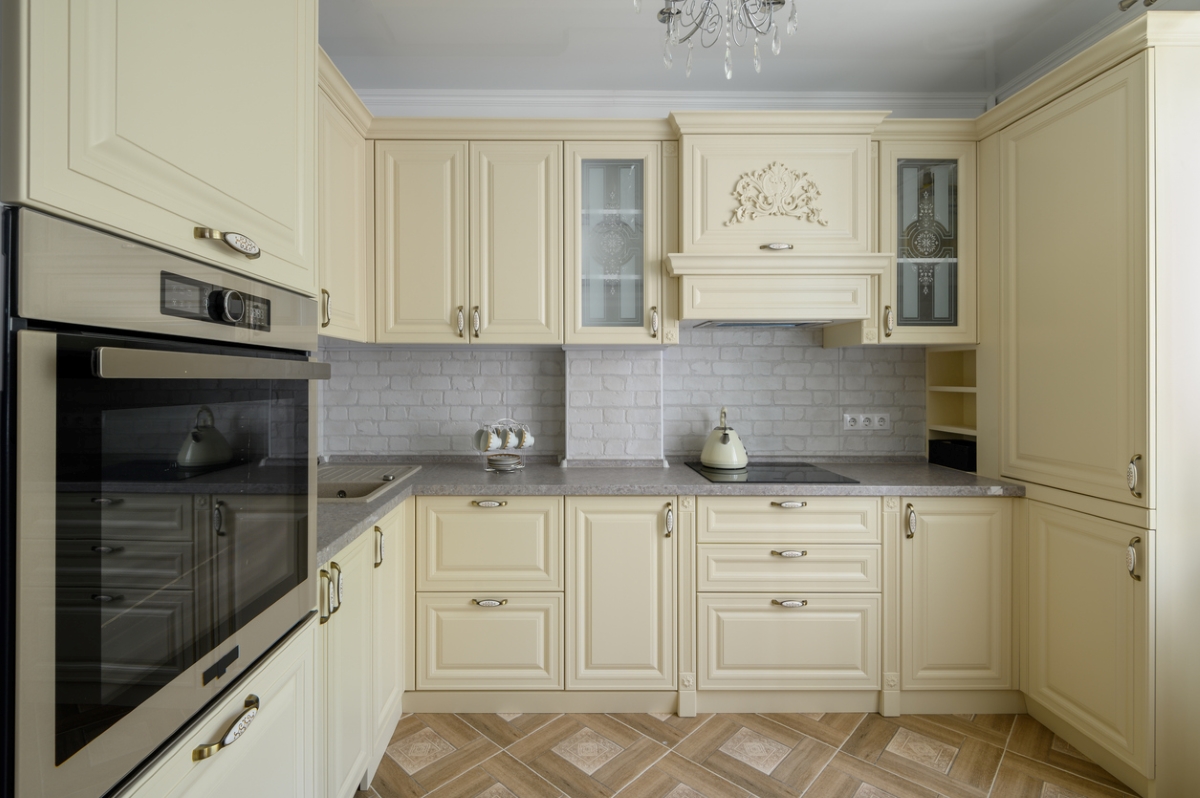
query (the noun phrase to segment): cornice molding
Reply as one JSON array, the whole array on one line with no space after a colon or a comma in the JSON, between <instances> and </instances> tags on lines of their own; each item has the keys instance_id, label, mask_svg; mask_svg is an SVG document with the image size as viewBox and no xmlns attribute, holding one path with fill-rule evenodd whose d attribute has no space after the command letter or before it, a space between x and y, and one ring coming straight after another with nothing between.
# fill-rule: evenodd
<instances>
[{"instance_id":1,"label":"cornice molding","mask_svg":"<svg viewBox=\"0 0 1200 798\"><path fill-rule=\"evenodd\" d=\"M976 141L976 119L895 119L887 118L877 128L871 138L882 141Z\"/></svg>"},{"instance_id":2,"label":"cornice molding","mask_svg":"<svg viewBox=\"0 0 1200 798\"><path fill-rule=\"evenodd\" d=\"M394 117L375 117L366 133L368 138L378 140L419 139L511 140L648 141L675 140L677 136L666 119L642 119L453 118Z\"/></svg>"},{"instance_id":3,"label":"cornice molding","mask_svg":"<svg viewBox=\"0 0 1200 798\"><path fill-rule=\"evenodd\" d=\"M318 85L339 110L347 117L358 132L365 137L373 117L370 111L324 50L318 47Z\"/></svg>"},{"instance_id":4,"label":"cornice molding","mask_svg":"<svg viewBox=\"0 0 1200 798\"><path fill-rule=\"evenodd\" d=\"M872 134L890 112L877 110L849 111L682 111L672 113L668 119L679 135L726 134L744 135L767 134L793 135L798 134Z\"/></svg>"}]
</instances>

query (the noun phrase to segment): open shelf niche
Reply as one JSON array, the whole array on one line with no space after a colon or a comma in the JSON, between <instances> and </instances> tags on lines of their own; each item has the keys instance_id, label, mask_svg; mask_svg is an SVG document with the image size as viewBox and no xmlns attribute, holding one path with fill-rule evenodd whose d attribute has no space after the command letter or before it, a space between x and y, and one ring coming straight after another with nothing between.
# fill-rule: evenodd
<instances>
[{"instance_id":1,"label":"open shelf niche","mask_svg":"<svg viewBox=\"0 0 1200 798\"><path fill-rule=\"evenodd\" d=\"M928 441L946 439L976 440L977 385L976 374L976 352L974 348L930 347L926 350L926 452L928 456Z\"/></svg>"}]
</instances>

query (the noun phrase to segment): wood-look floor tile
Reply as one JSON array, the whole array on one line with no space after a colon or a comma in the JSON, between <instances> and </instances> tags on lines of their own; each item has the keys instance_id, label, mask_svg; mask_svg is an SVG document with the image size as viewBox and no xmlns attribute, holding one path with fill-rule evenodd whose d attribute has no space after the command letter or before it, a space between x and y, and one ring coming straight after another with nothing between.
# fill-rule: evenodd
<instances>
[{"instance_id":1,"label":"wood-look floor tile","mask_svg":"<svg viewBox=\"0 0 1200 798\"><path fill-rule=\"evenodd\" d=\"M674 753L670 753L634 781L620 793L620 798L755 798L750 794L694 763Z\"/></svg>"},{"instance_id":2,"label":"wood-look floor tile","mask_svg":"<svg viewBox=\"0 0 1200 798\"><path fill-rule=\"evenodd\" d=\"M417 714L412 718L425 724L457 748L479 739L483 736L479 731L455 715L449 714Z\"/></svg>"},{"instance_id":3,"label":"wood-look floor tile","mask_svg":"<svg viewBox=\"0 0 1200 798\"><path fill-rule=\"evenodd\" d=\"M1106 785L1124 791L1128 789L1101 767L1076 750L1031 716L1023 715L1017 717L1007 749L1022 756Z\"/></svg>"},{"instance_id":4,"label":"wood-look floor tile","mask_svg":"<svg viewBox=\"0 0 1200 798\"><path fill-rule=\"evenodd\" d=\"M428 791L419 783L403 770L399 763L392 759L389 755L385 755L382 759L371 784L372 789L382 798L419 798L426 795Z\"/></svg>"},{"instance_id":5,"label":"wood-look floor tile","mask_svg":"<svg viewBox=\"0 0 1200 798\"><path fill-rule=\"evenodd\" d=\"M712 715L706 714L691 718L682 718L676 715L667 716L663 718L648 714L611 714L611 716L649 738L669 747L674 747L706 722Z\"/></svg>"},{"instance_id":6,"label":"wood-look floor tile","mask_svg":"<svg viewBox=\"0 0 1200 798\"><path fill-rule=\"evenodd\" d=\"M805 794L803 798L890 798L939 798L937 792L910 782L892 773L843 753L837 753Z\"/></svg>"},{"instance_id":7,"label":"wood-look floor tile","mask_svg":"<svg viewBox=\"0 0 1200 798\"><path fill-rule=\"evenodd\" d=\"M412 774L414 779L427 790L431 791L452 780L498 753L501 749L489 740L481 737L463 746L454 753Z\"/></svg>"},{"instance_id":8,"label":"wood-look floor tile","mask_svg":"<svg viewBox=\"0 0 1200 798\"><path fill-rule=\"evenodd\" d=\"M841 748L842 751L867 762L874 763L884 751L900 727L876 714L869 714L864 718Z\"/></svg>"},{"instance_id":9,"label":"wood-look floor tile","mask_svg":"<svg viewBox=\"0 0 1200 798\"><path fill-rule=\"evenodd\" d=\"M1006 752L991 794L997 798L1063 798L1127 798L1131 793L1102 784L1011 752Z\"/></svg>"},{"instance_id":10,"label":"wood-look floor tile","mask_svg":"<svg viewBox=\"0 0 1200 798\"><path fill-rule=\"evenodd\" d=\"M836 748L842 746L864 718L863 713L840 713L808 714L791 713L787 714L761 714L762 717L785 726Z\"/></svg>"},{"instance_id":11,"label":"wood-look floor tile","mask_svg":"<svg viewBox=\"0 0 1200 798\"><path fill-rule=\"evenodd\" d=\"M430 798L563 798L560 791L506 753L500 753L429 794Z\"/></svg>"},{"instance_id":12,"label":"wood-look floor tile","mask_svg":"<svg viewBox=\"0 0 1200 798\"><path fill-rule=\"evenodd\" d=\"M460 713L457 717L464 721L503 748L506 748L557 717L553 714L539 714L529 713L505 715L493 714L472 714Z\"/></svg>"},{"instance_id":13,"label":"wood-look floor tile","mask_svg":"<svg viewBox=\"0 0 1200 798\"><path fill-rule=\"evenodd\" d=\"M1015 715L997 715L980 714L976 715L922 715L916 716L964 735L978 739L1001 748L1005 748L1016 717Z\"/></svg>"}]
</instances>

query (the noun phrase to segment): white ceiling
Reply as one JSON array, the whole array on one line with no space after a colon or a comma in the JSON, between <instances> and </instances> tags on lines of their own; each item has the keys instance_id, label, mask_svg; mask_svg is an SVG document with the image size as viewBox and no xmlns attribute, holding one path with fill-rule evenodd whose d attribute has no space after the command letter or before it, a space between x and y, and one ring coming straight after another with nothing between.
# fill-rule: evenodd
<instances>
[{"instance_id":1,"label":"white ceiling","mask_svg":"<svg viewBox=\"0 0 1200 798\"><path fill-rule=\"evenodd\" d=\"M904 115L973 116L982 110L989 96L1003 96L1146 10L1141 3L1123 14L1114 0L799 0L800 32L783 38L783 53L773 57L764 39L762 73L753 72L749 47L734 48L734 78L726 81L722 68L723 46L697 51L692 76L684 76L685 48L677 48L674 69L664 69L662 55L663 26L655 19L661 0L644 0L641 13L635 13L632 0L458 0L450 3L425 0L321 0L319 42L376 114L587 116L589 106L607 116L657 116L674 107L875 107L887 100ZM1200 10L1200 0L1157 0L1156 9Z\"/></svg>"}]
</instances>

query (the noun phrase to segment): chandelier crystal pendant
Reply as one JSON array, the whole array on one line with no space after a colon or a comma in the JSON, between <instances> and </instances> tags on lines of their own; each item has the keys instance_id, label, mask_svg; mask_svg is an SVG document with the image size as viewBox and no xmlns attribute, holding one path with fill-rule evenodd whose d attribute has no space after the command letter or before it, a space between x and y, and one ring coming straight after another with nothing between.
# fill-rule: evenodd
<instances>
[{"instance_id":1,"label":"chandelier crystal pendant","mask_svg":"<svg viewBox=\"0 0 1200 798\"><path fill-rule=\"evenodd\" d=\"M657 18L667 27L663 48L663 62L669 70L674 62L673 47L686 43L688 50L684 75L691 76L694 43L698 40L704 48L710 48L723 39L725 44L724 70L727 79L731 79L733 70L732 47L752 43L754 71L761 72L760 37L768 38L771 53L778 56L782 47L779 25L774 20L775 13L782 10L789 0L722 0L675 0L664 0L664 7L658 11ZM791 6L786 25L787 35L794 35L798 28L797 0L791 0ZM635 9L640 12L641 0L634 0Z\"/></svg>"}]
</instances>

